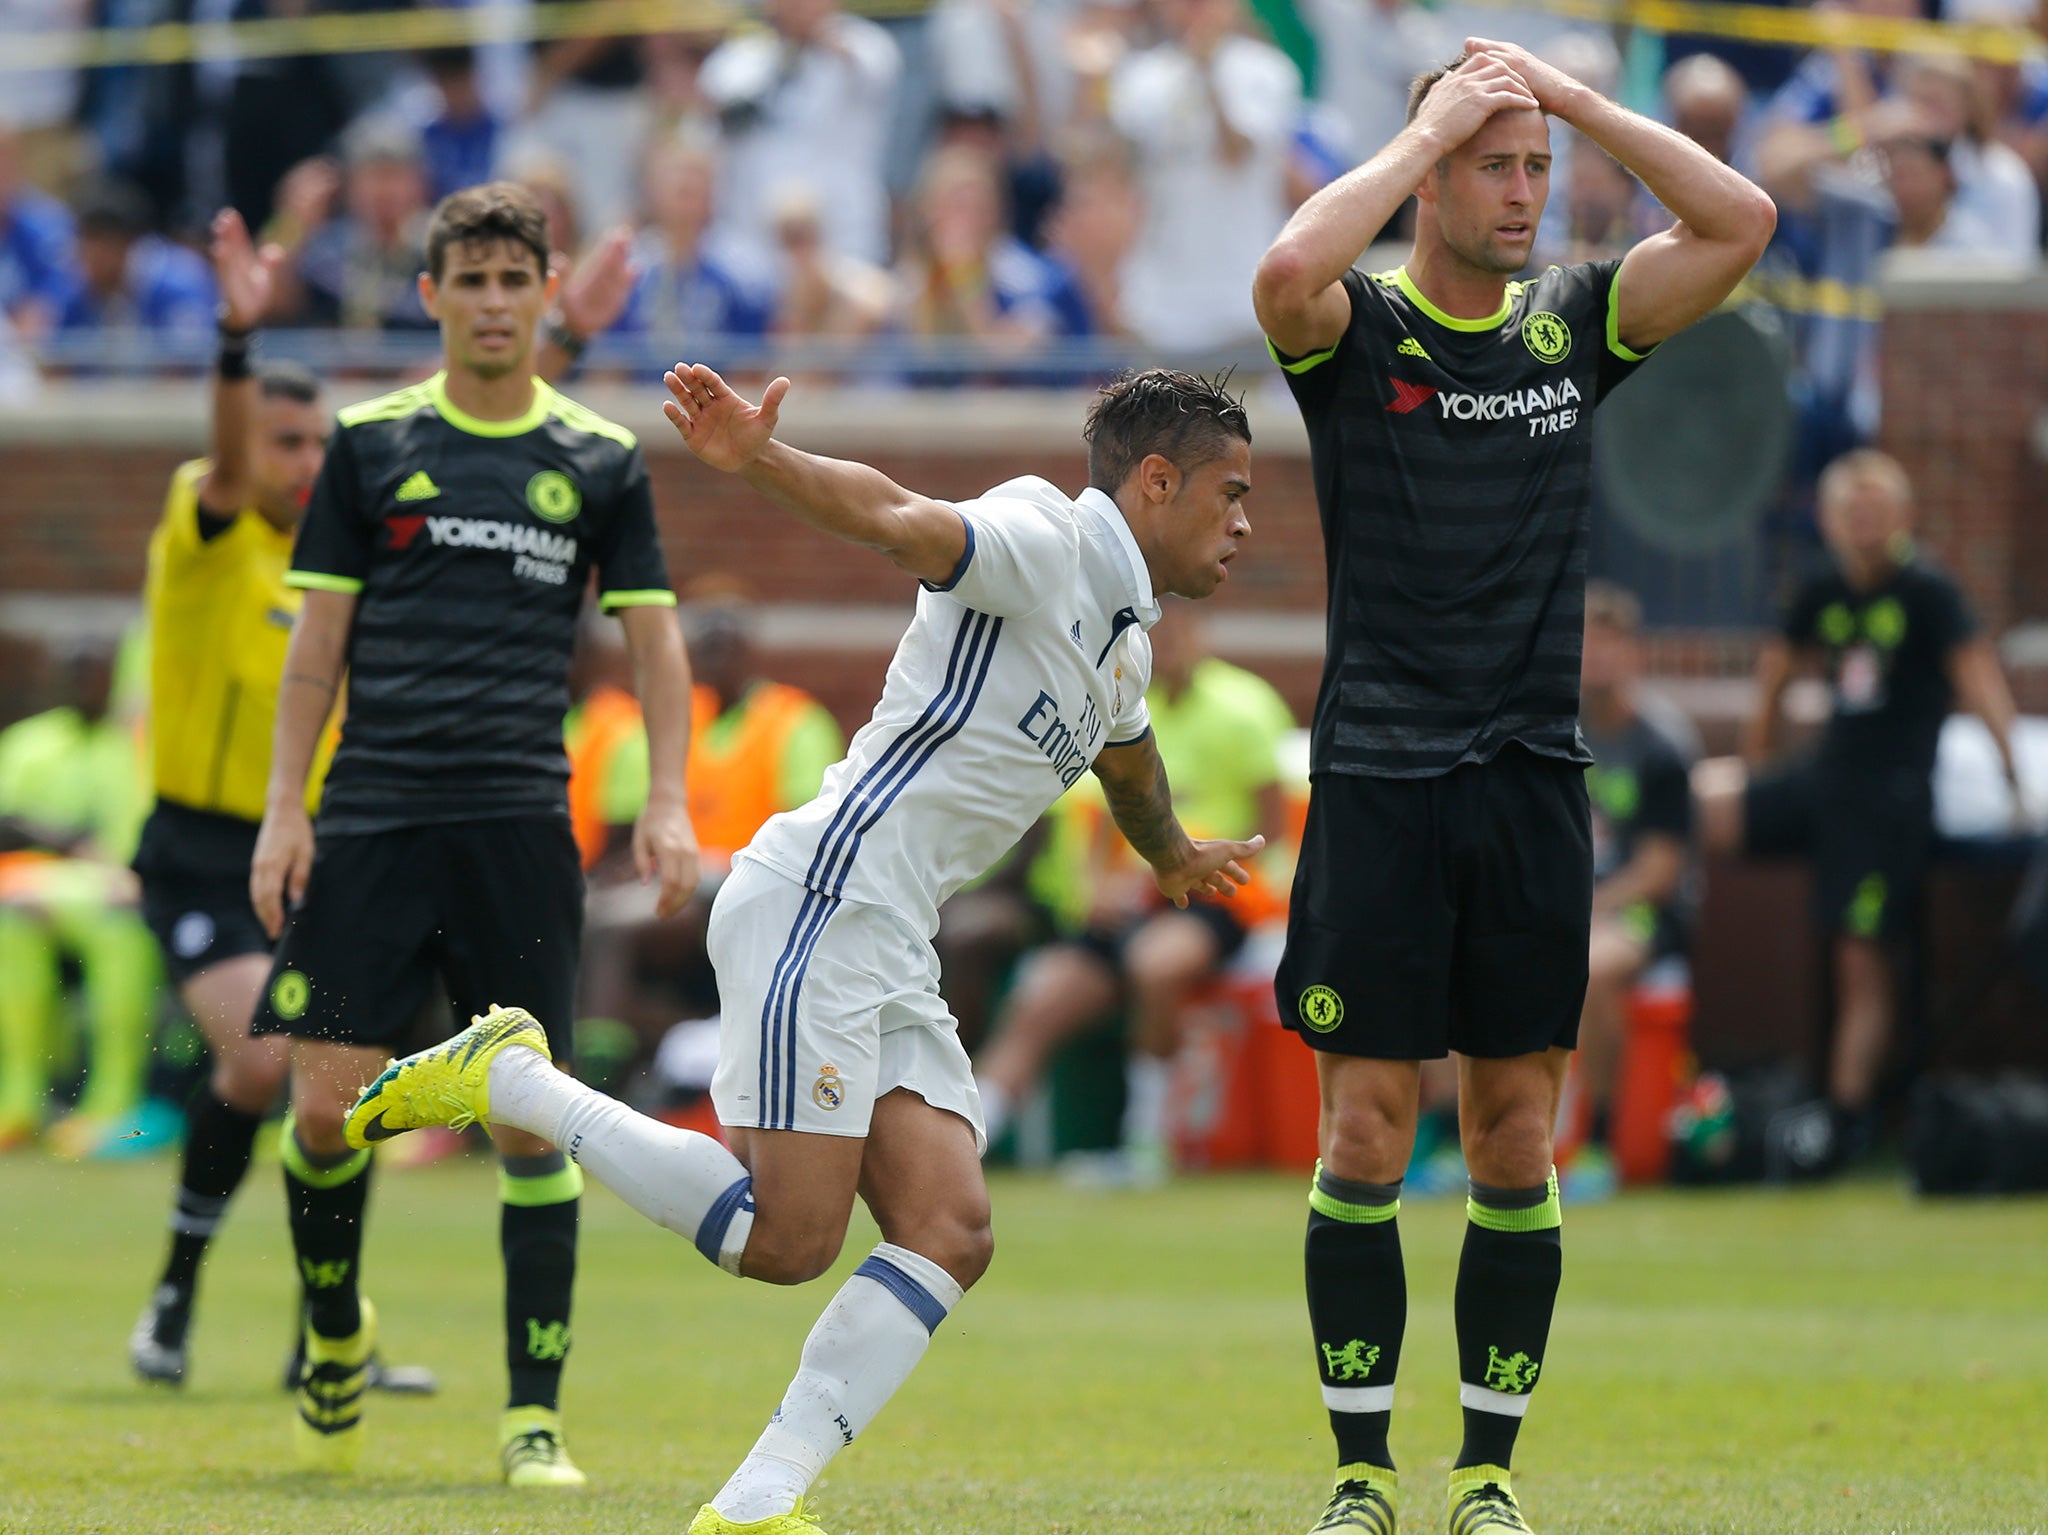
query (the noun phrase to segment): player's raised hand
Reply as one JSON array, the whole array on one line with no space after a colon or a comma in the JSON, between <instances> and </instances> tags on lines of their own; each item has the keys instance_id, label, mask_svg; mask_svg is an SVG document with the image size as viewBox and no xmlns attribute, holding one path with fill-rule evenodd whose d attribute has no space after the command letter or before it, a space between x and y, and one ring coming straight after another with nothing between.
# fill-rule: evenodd
<instances>
[{"instance_id":1,"label":"player's raised hand","mask_svg":"<svg viewBox=\"0 0 2048 1535\"><path fill-rule=\"evenodd\" d=\"M623 224L608 231L580 262L569 265L560 290L559 305L563 323L572 334L587 339L608 331L624 309L639 274L632 260L633 229Z\"/></svg>"},{"instance_id":2,"label":"player's raised hand","mask_svg":"<svg viewBox=\"0 0 2048 1535\"><path fill-rule=\"evenodd\" d=\"M673 398L662 407L692 453L709 467L726 472L740 471L767 446L774 433L781 403L791 384L785 376L770 382L758 407L736 394L715 371L705 366L679 363L663 378Z\"/></svg>"},{"instance_id":3,"label":"player's raised hand","mask_svg":"<svg viewBox=\"0 0 2048 1535\"><path fill-rule=\"evenodd\" d=\"M1441 79L1427 96L1417 116L1415 128L1435 137L1439 148L1446 153L1474 137L1497 112L1512 110L1542 110L1539 100L1519 71L1502 57L1481 51Z\"/></svg>"},{"instance_id":4,"label":"player's raised hand","mask_svg":"<svg viewBox=\"0 0 2048 1535\"><path fill-rule=\"evenodd\" d=\"M210 253L221 298L221 320L233 331L251 331L263 321L276 291L276 272L285 259L285 251L275 243L256 248L239 213L225 208L212 220Z\"/></svg>"},{"instance_id":5,"label":"player's raised hand","mask_svg":"<svg viewBox=\"0 0 2048 1535\"><path fill-rule=\"evenodd\" d=\"M1467 54L1473 59L1484 58L1498 61L1521 80L1542 110L1555 113L1561 109L1569 92L1581 88L1579 81L1516 44L1479 37L1468 37L1465 44Z\"/></svg>"},{"instance_id":6,"label":"player's raised hand","mask_svg":"<svg viewBox=\"0 0 2048 1535\"><path fill-rule=\"evenodd\" d=\"M1170 869L1155 869L1158 887L1177 907L1185 908L1191 895L1199 893L1222 897L1234 897L1238 888L1250 882L1242 861L1255 856L1266 846L1264 836L1255 836L1248 841L1211 840L1189 842L1187 854L1179 865Z\"/></svg>"}]
</instances>

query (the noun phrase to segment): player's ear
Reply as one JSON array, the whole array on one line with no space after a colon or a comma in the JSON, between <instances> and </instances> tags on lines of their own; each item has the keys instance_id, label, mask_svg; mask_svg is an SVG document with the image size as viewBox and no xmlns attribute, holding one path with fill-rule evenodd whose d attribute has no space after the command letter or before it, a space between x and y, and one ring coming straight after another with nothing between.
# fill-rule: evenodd
<instances>
[{"instance_id":1,"label":"player's ear","mask_svg":"<svg viewBox=\"0 0 2048 1535\"><path fill-rule=\"evenodd\" d=\"M1147 454L1138 467L1137 473L1141 491L1150 502L1161 505L1171 502L1179 492L1183 478L1179 467L1160 453Z\"/></svg>"},{"instance_id":2,"label":"player's ear","mask_svg":"<svg viewBox=\"0 0 2048 1535\"><path fill-rule=\"evenodd\" d=\"M418 291L422 306L428 316L438 321L438 288L430 272L423 270L417 277Z\"/></svg>"}]
</instances>

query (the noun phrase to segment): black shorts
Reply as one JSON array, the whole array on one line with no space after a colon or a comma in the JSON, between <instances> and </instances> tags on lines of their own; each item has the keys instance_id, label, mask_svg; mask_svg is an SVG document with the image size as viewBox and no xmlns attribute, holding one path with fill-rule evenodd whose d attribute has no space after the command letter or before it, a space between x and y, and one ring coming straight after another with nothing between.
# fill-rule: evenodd
<instances>
[{"instance_id":1,"label":"black shorts","mask_svg":"<svg viewBox=\"0 0 2048 1535\"><path fill-rule=\"evenodd\" d=\"M1244 945L1246 930L1233 911L1222 901L1191 898L1186 909L1173 911L1173 915L1191 917L1207 928L1217 946L1216 963L1220 966L1234 958ZM1097 957L1121 975L1127 950L1137 932L1165 912L1152 912L1121 927L1088 927L1069 941Z\"/></svg>"},{"instance_id":2,"label":"black shorts","mask_svg":"<svg viewBox=\"0 0 2048 1535\"><path fill-rule=\"evenodd\" d=\"M573 1055L573 998L582 927L584 884L577 850L566 816L526 816L429 825L366 834L319 836L307 894L288 919L252 1032L384 1048L405 1043L437 974L444 983L458 1023L497 1004L526 1008L543 1024L558 1060Z\"/></svg>"},{"instance_id":3,"label":"black shorts","mask_svg":"<svg viewBox=\"0 0 2048 1535\"><path fill-rule=\"evenodd\" d=\"M162 949L168 975L179 986L215 964L249 954L269 954L272 944L250 904L248 870L257 832L256 824L227 816L191 810L173 802L160 800L143 827L134 864L141 883L141 914Z\"/></svg>"},{"instance_id":4,"label":"black shorts","mask_svg":"<svg viewBox=\"0 0 2048 1535\"><path fill-rule=\"evenodd\" d=\"M1833 775L1811 760L1778 773L1751 779L1744 793L1745 852L1755 857L1804 857L1813 860L1814 916L1823 934L1890 940L1911 930L1935 832L1931 788L1911 771Z\"/></svg>"},{"instance_id":5,"label":"black shorts","mask_svg":"<svg viewBox=\"0 0 2048 1535\"><path fill-rule=\"evenodd\" d=\"M1388 779L1346 774L1315 775L1276 987L1281 1019L1319 1052L1395 1060L1437 1059L1450 1052L1497 1059L1574 1046L1587 982L1592 872L1591 814L1581 766L1512 746L1495 759L1424 779Z\"/></svg>"}]
</instances>

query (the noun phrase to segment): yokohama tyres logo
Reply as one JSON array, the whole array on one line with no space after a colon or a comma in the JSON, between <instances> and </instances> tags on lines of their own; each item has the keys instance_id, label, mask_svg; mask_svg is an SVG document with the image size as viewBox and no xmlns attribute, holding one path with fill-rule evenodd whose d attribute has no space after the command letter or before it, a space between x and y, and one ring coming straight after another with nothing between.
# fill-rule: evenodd
<instances>
[{"instance_id":1,"label":"yokohama tyres logo","mask_svg":"<svg viewBox=\"0 0 2048 1535\"><path fill-rule=\"evenodd\" d=\"M393 551L404 551L410 546L426 521L426 514L403 514L386 517L386 524L389 534L389 548Z\"/></svg>"},{"instance_id":2,"label":"yokohama tyres logo","mask_svg":"<svg viewBox=\"0 0 2048 1535\"><path fill-rule=\"evenodd\" d=\"M1389 413L1405 415L1413 411L1438 393L1436 386L1414 384L1389 376L1389 380L1395 391L1395 398L1385 407Z\"/></svg>"}]
</instances>

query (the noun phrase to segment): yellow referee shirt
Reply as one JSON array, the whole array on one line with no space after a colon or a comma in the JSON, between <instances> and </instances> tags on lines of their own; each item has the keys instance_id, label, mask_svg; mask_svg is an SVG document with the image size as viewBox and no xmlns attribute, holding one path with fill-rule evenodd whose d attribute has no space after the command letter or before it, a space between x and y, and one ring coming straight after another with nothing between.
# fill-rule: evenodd
<instances>
[{"instance_id":1,"label":"yellow referee shirt","mask_svg":"<svg viewBox=\"0 0 2048 1535\"><path fill-rule=\"evenodd\" d=\"M303 593L283 583L293 548L293 532L276 529L251 507L243 510L220 532L204 538L197 492L210 464L204 459L184 463L173 474L162 520L152 536L145 597L151 650L150 722L156 794L185 807L257 822L262 820L278 694L290 633Z\"/></svg>"}]
</instances>

